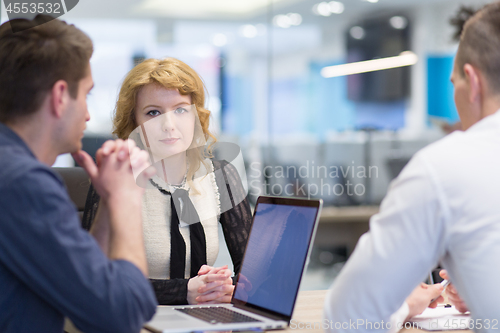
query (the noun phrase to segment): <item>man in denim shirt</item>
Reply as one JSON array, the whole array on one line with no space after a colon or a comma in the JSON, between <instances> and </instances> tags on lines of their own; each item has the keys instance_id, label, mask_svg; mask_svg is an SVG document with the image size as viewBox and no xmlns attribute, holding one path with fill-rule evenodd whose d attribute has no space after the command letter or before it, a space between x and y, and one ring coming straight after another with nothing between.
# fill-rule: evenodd
<instances>
[{"instance_id":1,"label":"man in denim shirt","mask_svg":"<svg viewBox=\"0 0 500 333\"><path fill-rule=\"evenodd\" d=\"M144 323L153 316L156 306L155 296L147 277L147 267L142 235L141 206L142 189L135 183L131 166L142 170L148 167L146 154L131 144L120 140L106 142L96 155L97 166L88 154L81 151L81 139L89 116L85 98L93 86L89 60L93 51L92 43L86 35L75 27L58 20L49 21L48 17L38 16L33 20L17 20L4 23L0 30L0 332L63 332L64 316L69 317L78 328L87 332L138 332ZM94 186L104 200L90 234L81 229L76 208L70 200L61 178L50 169L58 154L71 152L76 160L86 169ZM151 172L145 171L143 178L151 177Z\"/></svg>"}]
</instances>

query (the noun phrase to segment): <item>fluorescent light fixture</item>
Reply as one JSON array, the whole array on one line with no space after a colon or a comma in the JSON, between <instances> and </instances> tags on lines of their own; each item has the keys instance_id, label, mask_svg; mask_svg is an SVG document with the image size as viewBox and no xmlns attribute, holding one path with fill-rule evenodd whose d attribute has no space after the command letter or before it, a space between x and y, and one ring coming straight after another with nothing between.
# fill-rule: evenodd
<instances>
[{"instance_id":1,"label":"fluorescent light fixture","mask_svg":"<svg viewBox=\"0 0 500 333\"><path fill-rule=\"evenodd\" d=\"M363 73L382 70L415 65L418 61L418 56L414 53L410 51L406 51L397 56L371 60L351 63L333 66L324 67L321 71L321 75L325 78L329 78Z\"/></svg>"},{"instance_id":2,"label":"fluorescent light fixture","mask_svg":"<svg viewBox=\"0 0 500 333\"><path fill-rule=\"evenodd\" d=\"M376 3L380 0L365 0L368 2L372 3Z\"/></svg>"},{"instance_id":3,"label":"fluorescent light fixture","mask_svg":"<svg viewBox=\"0 0 500 333\"><path fill-rule=\"evenodd\" d=\"M290 0L253 0L249 1L221 0L191 0L177 1L155 0L138 0L136 1L128 1L128 3L136 3L130 13L166 17L199 18L213 18L213 16L218 16L232 18L235 16L243 16L247 17L254 14L259 13L267 8L270 2L274 4L281 4Z\"/></svg>"}]
</instances>

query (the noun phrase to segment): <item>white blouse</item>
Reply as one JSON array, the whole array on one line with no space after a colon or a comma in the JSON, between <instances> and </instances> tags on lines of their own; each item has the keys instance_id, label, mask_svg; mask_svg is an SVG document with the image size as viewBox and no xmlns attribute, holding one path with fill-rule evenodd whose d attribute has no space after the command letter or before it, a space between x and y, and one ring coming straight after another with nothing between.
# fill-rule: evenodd
<instances>
[{"instance_id":1,"label":"white blouse","mask_svg":"<svg viewBox=\"0 0 500 333\"><path fill-rule=\"evenodd\" d=\"M153 279L170 279L170 246L171 196L162 193L156 188L152 187L145 190L143 198L143 227L145 246L149 273L149 277ZM206 159L207 169L202 162L199 169L194 176L193 183L198 193L189 188L190 184L186 183L181 187L189 192L189 196L199 216L204 229L207 249L207 265L214 265L219 250L218 225L220 213L220 196L215 177L213 162ZM185 276L187 280L190 276L191 260L190 232L189 225L180 221L179 229L186 245L186 255ZM172 193L177 189L156 175L151 179L161 188Z\"/></svg>"}]
</instances>

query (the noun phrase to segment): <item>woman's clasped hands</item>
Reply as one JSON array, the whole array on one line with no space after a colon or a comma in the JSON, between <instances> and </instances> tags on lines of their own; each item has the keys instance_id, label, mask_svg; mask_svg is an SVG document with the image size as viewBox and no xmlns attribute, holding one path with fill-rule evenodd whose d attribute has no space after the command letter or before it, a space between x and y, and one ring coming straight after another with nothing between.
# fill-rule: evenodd
<instances>
[{"instance_id":1,"label":"woman's clasped hands","mask_svg":"<svg viewBox=\"0 0 500 333\"><path fill-rule=\"evenodd\" d=\"M207 265L203 265L198 272L198 275L188 280L188 286L187 300L189 304L202 304L225 303L230 303L234 289L232 277L231 279L232 272L227 265L221 267L215 268Z\"/></svg>"}]
</instances>

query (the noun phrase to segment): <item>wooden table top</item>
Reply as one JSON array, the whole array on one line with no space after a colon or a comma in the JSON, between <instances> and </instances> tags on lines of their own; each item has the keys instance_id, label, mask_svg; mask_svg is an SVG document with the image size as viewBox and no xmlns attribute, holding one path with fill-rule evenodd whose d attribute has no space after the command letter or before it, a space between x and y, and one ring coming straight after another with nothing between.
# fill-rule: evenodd
<instances>
[{"instance_id":1,"label":"wooden table top","mask_svg":"<svg viewBox=\"0 0 500 333\"><path fill-rule=\"evenodd\" d=\"M299 331L315 333L324 332L320 324L316 325L316 328L308 328L300 329L301 325L308 323L321 323L323 318L323 306L327 290L318 290L316 291L300 291L298 297L292 318L291 325L283 332L295 332ZM295 327L295 329L291 328Z\"/></svg>"}]
</instances>

